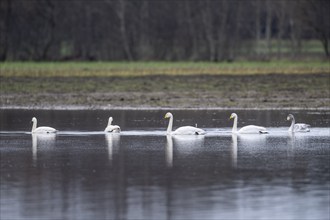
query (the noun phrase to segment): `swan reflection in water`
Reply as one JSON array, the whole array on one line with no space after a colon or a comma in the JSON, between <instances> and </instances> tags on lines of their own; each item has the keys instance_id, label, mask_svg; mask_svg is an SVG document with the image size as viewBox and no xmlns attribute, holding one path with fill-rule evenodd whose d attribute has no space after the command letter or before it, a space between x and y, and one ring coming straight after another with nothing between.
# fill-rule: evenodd
<instances>
[{"instance_id":1,"label":"swan reflection in water","mask_svg":"<svg viewBox=\"0 0 330 220\"><path fill-rule=\"evenodd\" d=\"M42 147L48 147L54 145L56 137L56 134L54 133L32 133L32 157L34 165L37 161L37 153L38 145Z\"/></svg>"},{"instance_id":2,"label":"swan reflection in water","mask_svg":"<svg viewBox=\"0 0 330 220\"><path fill-rule=\"evenodd\" d=\"M265 146L266 144L266 139L267 135L261 134L239 134L238 137L240 141L240 146L247 147L249 149L253 149L255 147Z\"/></svg>"},{"instance_id":3,"label":"swan reflection in water","mask_svg":"<svg viewBox=\"0 0 330 220\"><path fill-rule=\"evenodd\" d=\"M295 133L293 132L288 132L287 143L287 156L288 158L292 158L294 155L294 149L296 140Z\"/></svg>"},{"instance_id":4,"label":"swan reflection in water","mask_svg":"<svg viewBox=\"0 0 330 220\"><path fill-rule=\"evenodd\" d=\"M239 149L241 154L244 155L244 154L251 155L257 155L267 150L267 135L263 134L238 134L237 137L233 136L232 135L233 141L233 148L237 147L236 148L236 150L233 149L233 160L233 164L236 169L238 166L238 157L237 153L238 149L238 142L239 144Z\"/></svg>"},{"instance_id":5,"label":"swan reflection in water","mask_svg":"<svg viewBox=\"0 0 330 220\"><path fill-rule=\"evenodd\" d=\"M167 135L166 138L167 140L165 148L165 156L166 166L169 167L173 167L173 146L175 147L175 151L179 154L191 153L195 150L199 150L204 144L204 135L177 135L171 136L173 135Z\"/></svg>"},{"instance_id":6,"label":"swan reflection in water","mask_svg":"<svg viewBox=\"0 0 330 220\"><path fill-rule=\"evenodd\" d=\"M110 162L112 162L113 158L113 150L114 148L118 148L120 144L120 133L106 133L105 136L106 141L108 148L108 157Z\"/></svg>"},{"instance_id":7,"label":"swan reflection in water","mask_svg":"<svg viewBox=\"0 0 330 220\"><path fill-rule=\"evenodd\" d=\"M171 135L167 135L166 137L167 141L165 149L165 159L167 167L172 167L173 165L173 140Z\"/></svg>"},{"instance_id":8,"label":"swan reflection in water","mask_svg":"<svg viewBox=\"0 0 330 220\"><path fill-rule=\"evenodd\" d=\"M307 133L305 132L296 132L298 133L292 132L288 132L288 141L287 143L289 148L290 146L290 151L292 152L296 149L298 149L305 146L303 145L306 145L306 141L308 141L309 137L309 136L304 135Z\"/></svg>"},{"instance_id":9,"label":"swan reflection in water","mask_svg":"<svg viewBox=\"0 0 330 220\"><path fill-rule=\"evenodd\" d=\"M237 134L232 133L234 134L232 134L232 139L231 152L232 166L233 168L237 168L237 150L238 152L237 145Z\"/></svg>"},{"instance_id":10,"label":"swan reflection in water","mask_svg":"<svg viewBox=\"0 0 330 220\"><path fill-rule=\"evenodd\" d=\"M238 134L232 133L231 137L232 139L230 152L231 158L231 164L234 169L236 169L238 165L238 137L240 141L240 147L242 151L252 151L252 152L256 150L261 146L265 146L266 142L266 136L261 134L257 134L253 135L249 134L245 135L246 134Z\"/></svg>"}]
</instances>

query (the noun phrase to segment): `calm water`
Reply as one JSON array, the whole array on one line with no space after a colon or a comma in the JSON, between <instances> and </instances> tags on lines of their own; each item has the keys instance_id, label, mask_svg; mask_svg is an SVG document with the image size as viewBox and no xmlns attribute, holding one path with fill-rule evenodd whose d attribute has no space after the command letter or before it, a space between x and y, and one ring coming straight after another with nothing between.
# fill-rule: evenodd
<instances>
[{"instance_id":1,"label":"calm water","mask_svg":"<svg viewBox=\"0 0 330 220\"><path fill-rule=\"evenodd\" d=\"M1 110L0 139L0 181L0 219L245 219L329 219L330 189L330 111L290 111L296 116L296 120L311 124L312 128L311 132L292 136L287 131L289 124L286 120L287 111L237 111L239 127L248 124L256 124L269 127L270 135L231 135L230 130L233 122L228 120L231 111L171 111L174 115L174 127L197 124L209 133L205 136L186 136L166 137L165 132L167 122L163 117L167 111L55 111ZM30 135L31 119L34 115L38 118L38 124L52 126L61 131L55 135ZM114 116L114 124L119 124L124 131L120 134L103 134L109 116Z\"/></svg>"}]
</instances>

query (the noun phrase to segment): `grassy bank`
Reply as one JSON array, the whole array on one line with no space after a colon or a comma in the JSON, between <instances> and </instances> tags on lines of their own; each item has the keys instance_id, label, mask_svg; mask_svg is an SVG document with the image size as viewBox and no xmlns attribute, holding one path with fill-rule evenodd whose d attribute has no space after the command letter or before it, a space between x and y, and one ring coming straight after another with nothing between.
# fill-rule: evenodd
<instances>
[{"instance_id":1,"label":"grassy bank","mask_svg":"<svg viewBox=\"0 0 330 220\"><path fill-rule=\"evenodd\" d=\"M122 77L160 75L198 75L202 74L215 75L243 75L266 74L309 74L330 73L330 65L328 61L291 62L281 61L276 62L236 62L230 63L226 62L222 63L210 62L39 62L10 62L0 63L0 76L3 77L103 77L118 76Z\"/></svg>"}]
</instances>

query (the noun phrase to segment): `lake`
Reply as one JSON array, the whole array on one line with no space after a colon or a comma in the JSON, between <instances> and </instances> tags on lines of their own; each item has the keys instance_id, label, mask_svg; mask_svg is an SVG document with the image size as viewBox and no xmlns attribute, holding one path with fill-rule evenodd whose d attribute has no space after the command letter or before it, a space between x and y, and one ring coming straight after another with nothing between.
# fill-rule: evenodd
<instances>
[{"instance_id":1,"label":"lake","mask_svg":"<svg viewBox=\"0 0 330 220\"><path fill-rule=\"evenodd\" d=\"M231 135L231 128L233 121L228 120L232 110L173 110L174 120L174 127L196 124L207 131L206 136L165 136L168 120L163 118L167 110L23 110L8 109L0 111L0 169L0 219L247 219L329 219L330 189L330 111L235 110L239 117L238 127L250 124L266 126L270 134L260 135ZM285 119L288 113L294 114L297 122L310 123L312 132L291 134L287 132L290 123ZM34 116L38 118L38 126L48 125L60 130L57 134L31 135L31 118ZM110 115L114 118L113 124L119 124L123 130L120 134L105 134L103 131Z\"/></svg>"}]
</instances>

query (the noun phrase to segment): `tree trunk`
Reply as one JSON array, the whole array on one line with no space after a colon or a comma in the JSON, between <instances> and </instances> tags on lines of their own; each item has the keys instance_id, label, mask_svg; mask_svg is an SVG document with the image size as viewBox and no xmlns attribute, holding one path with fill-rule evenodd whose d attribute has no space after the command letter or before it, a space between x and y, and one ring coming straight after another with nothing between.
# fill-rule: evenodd
<instances>
[{"instance_id":1,"label":"tree trunk","mask_svg":"<svg viewBox=\"0 0 330 220\"><path fill-rule=\"evenodd\" d=\"M321 41L325 52L326 57L330 58L328 57L330 57L329 50L329 40L326 34L324 33L323 32L322 37Z\"/></svg>"},{"instance_id":2,"label":"tree trunk","mask_svg":"<svg viewBox=\"0 0 330 220\"><path fill-rule=\"evenodd\" d=\"M54 10L55 6L53 4L50 0L45 1L50 9L50 14L48 19L49 27L49 36L47 41L46 42L41 55L41 59L43 60L47 60L48 56L48 53L51 46L53 42L54 38L54 30L56 25L55 20Z\"/></svg>"},{"instance_id":3,"label":"tree trunk","mask_svg":"<svg viewBox=\"0 0 330 220\"><path fill-rule=\"evenodd\" d=\"M142 3L139 14L139 18L140 20L138 22L139 26L138 30L139 30L139 39L138 53L137 51L138 56L137 59L144 60L150 60L152 57L153 51L151 47L150 37L149 24L149 1L145 0L143 0Z\"/></svg>"},{"instance_id":4,"label":"tree trunk","mask_svg":"<svg viewBox=\"0 0 330 220\"><path fill-rule=\"evenodd\" d=\"M0 37L1 38L0 41L1 47L2 49L0 51L0 59L1 61L5 61L7 59L8 51L8 37L10 29L10 21L12 13L12 11L11 0L7 0L6 3L3 2L1 3L0 4L6 4L6 14L3 21L1 23L3 22L3 27L0 29L2 33Z\"/></svg>"},{"instance_id":5,"label":"tree trunk","mask_svg":"<svg viewBox=\"0 0 330 220\"><path fill-rule=\"evenodd\" d=\"M203 13L203 19L205 30L206 38L208 43L209 55L209 60L211 61L215 61L216 59L216 41L213 35L213 22L211 10L210 2L211 1L207 0L206 3Z\"/></svg>"},{"instance_id":6,"label":"tree trunk","mask_svg":"<svg viewBox=\"0 0 330 220\"><path fill-rule=\"evenodd\" d=\"M218 60L223 60L228 59L229 48L228 39L229 38L228 35L227 25L228 19L228 2L226 1L222 1L222 10L221 17L220 26L218 30L218 38L219 46L218 51Z\"/></svg>"},{"instance_id":7,"label":"tree trunk","mask_svg":"<svg viewBox=\"0 0 330 220\"><path fill-rule=\"evenodd\" d=\"M192 45L190 58L191 60L195 60L198 59L198 48L197 50L198 45L196 29L195 30L194 22L191 16L191 8L190 3L192 3L188 0L186 0L185 3L185 8L187 17L186 18L186 22L187 20L189 34L191 38Z\"/></svg>"},{"instance_id":8,"label":"tree trunk","mask_svg":"<svg viewBox=\"0 0 330 220\"><path fill-rule=\"evenodd\" d=\"M267 54L268 58L270 58L271 52L271 42L272 24L272 13L271 4L270 0L266 0L266 10L267 14L266 21L266 31L265 35L267 48Z\"/></svg>"},{"instance_id":9,"label":"tree trunk","mask_svg":"<svg viewBox=\"0 0 330 220\"><path fill-rule=\"evenodd\" d=\"M259 54L260 47L261 33L261 20L260 18L261 4L260 0L256 0L255 3L256 12L255 23L255 51L258 56Z\"/></svg>"},{"instance_id":10,"label":"tree trunk","mask_svg":"<svg viewBox=\"0 0 330 220\"><path fill-rule=\"evenodd\" d=\"M133 55L132 57L131 49L129 45L127 34L126 25L126 0L119 0L119 4L117 13L119 18L120 24L120 32L122 37L123 47L125 54L128 60L131 61L133 60Z\"/></svg>"},{"instance_id":11,"label":"tree trunk","mask_svg":"<svg viewBox=\"0 0 330 220\"><path fill-rule=\"evenodd\" d=\"M278 2L278 7L275 7L278 9L276 9L278 21L277 39L277 59L281 59L282 51L282 39L285 27L284 28L285 16L285 2L281 1Z\"/></svg>"}]
</instances>

